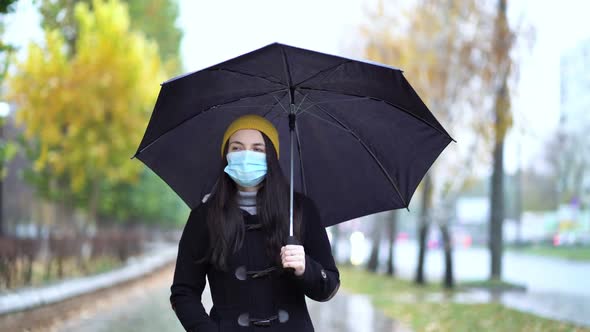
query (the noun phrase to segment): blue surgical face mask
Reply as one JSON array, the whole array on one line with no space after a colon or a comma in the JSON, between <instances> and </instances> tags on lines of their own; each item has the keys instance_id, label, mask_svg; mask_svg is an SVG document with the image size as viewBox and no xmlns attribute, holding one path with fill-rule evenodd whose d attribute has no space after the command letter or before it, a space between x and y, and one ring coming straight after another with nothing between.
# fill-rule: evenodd
<instances>
[{"instance_id":1,"label":"blue surgical face mask","mask_svg":"<svg viewBox=\"0 0 590 332\"><path fill-rule=\"evenodd\" d=\"M266 153L247 150L240 150L242 151L231 152L227 154L228 165L225 167L224 171L238 184L244 187L253 187L258 185L264 178L267 172Z\"/></svg>"}]
</instances>

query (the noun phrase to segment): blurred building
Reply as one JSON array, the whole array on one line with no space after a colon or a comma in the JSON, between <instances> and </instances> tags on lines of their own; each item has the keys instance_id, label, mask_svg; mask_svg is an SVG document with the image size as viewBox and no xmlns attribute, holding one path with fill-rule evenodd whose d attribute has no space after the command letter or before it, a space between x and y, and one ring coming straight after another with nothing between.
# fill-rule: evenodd
<instances>
[{"instance_id":1,"label":"blurred building","mask_svg":"<svg viewBox=\"0 0 590 332\"><path fill-rule=\"evenodd\" d=\"M560 223L558 216L558 211L548 210L546 211L524 211L519 221L506 215L504 220L503 231L503 239L505 243L513 243L517 242L536 243L551 241L554 235L559 231ZM484 245L488 244L489 232L489 220L490 206L489 197L485 196L463 196L458 199L455 206L455 220L454 229L460 232L467 232L472 238L473 244Z\"/></svg>"},{"instance_id":2,"label":"blurred building","mask_svg":"<svg viewBox=\"0 0 590 332\"><path fill-rule=\"evenodd\" d=\"M467 232L473 240L473 243L481 245L485 245L488 241L488 228L490 205L489 198L485 196L464 196L457 199L455 206L455 221L453 226L456 232Z\"/></svg>"}]
</instances>

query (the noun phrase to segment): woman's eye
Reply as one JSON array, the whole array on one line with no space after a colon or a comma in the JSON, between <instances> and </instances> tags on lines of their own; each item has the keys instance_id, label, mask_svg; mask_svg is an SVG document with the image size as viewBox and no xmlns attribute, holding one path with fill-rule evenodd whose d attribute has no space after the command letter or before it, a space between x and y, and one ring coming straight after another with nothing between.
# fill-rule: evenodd
<instances>
[{"instance_id":1,"label":"woman's eye","mask_svg":"<svg viewBox=\"0 0 590 332\"><path fill-rule=\"evenodd\" d=\"M235 151L239 150L239 148L235 146L231 148L231 151Z\"/></svg>"}]
</instances>

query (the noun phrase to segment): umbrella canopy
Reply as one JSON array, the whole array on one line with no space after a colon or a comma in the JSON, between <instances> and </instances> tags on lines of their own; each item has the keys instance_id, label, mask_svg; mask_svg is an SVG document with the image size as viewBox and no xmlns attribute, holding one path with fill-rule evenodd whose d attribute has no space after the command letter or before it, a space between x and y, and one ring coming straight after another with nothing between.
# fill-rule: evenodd
<instances>
[{"instance_id":1,"label":"umbrella canopy","mask_svg":"<svg viewBox=\"0 0 590 332\"><path fill-rule=\"evenodd\" d=\"M324 227L376 212L407 207L419 183L438 156L453 139L439 123L404 77L401 70L388 66L330 55L277 43L259 49L207 68L163 82L154 110L135 156L159 176L192 208L197 206L205 194L210 192L219 174L221 141L226 128L236 118L245 114L258 114L270 120L278 130L281 149L279 162L285 174L289 174L293 163L293 188L312 198L318 207ZM294 125L293 160L289 152L290 140L289 114Z\"/></svg>"}]
</instances>

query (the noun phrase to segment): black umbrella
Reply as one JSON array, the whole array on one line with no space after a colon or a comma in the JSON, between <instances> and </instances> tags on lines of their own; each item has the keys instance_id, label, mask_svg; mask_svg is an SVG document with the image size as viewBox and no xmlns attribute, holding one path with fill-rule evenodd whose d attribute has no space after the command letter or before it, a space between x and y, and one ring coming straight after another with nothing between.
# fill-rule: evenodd
<instances>
[{"instance_id":1,"label":"black umbrella","mask_svg":"<svg viewBox=\"0 0 590 332\"><path fill-rule=\"evenodd\" d=\"M388 66L330 55L277 43L275 43L216 65L164 82L142 141L134 155L157 174L192 208L198 205L205 194L210 192L218 175L220 145L225 128L236 118L244 114L256 114L266 117L278 128L281 147L290 142L290 154L281 153L280 166L290 176L292 205L293 190L300 191L313 199L318 207L325 227L358 217L382 211L408 207L411 197L422 178L445 147L453 140L431 113L404 77L401 70ZM292 232L292 211L291 207L291 236Z\"/></svg>"}]
</instances>

